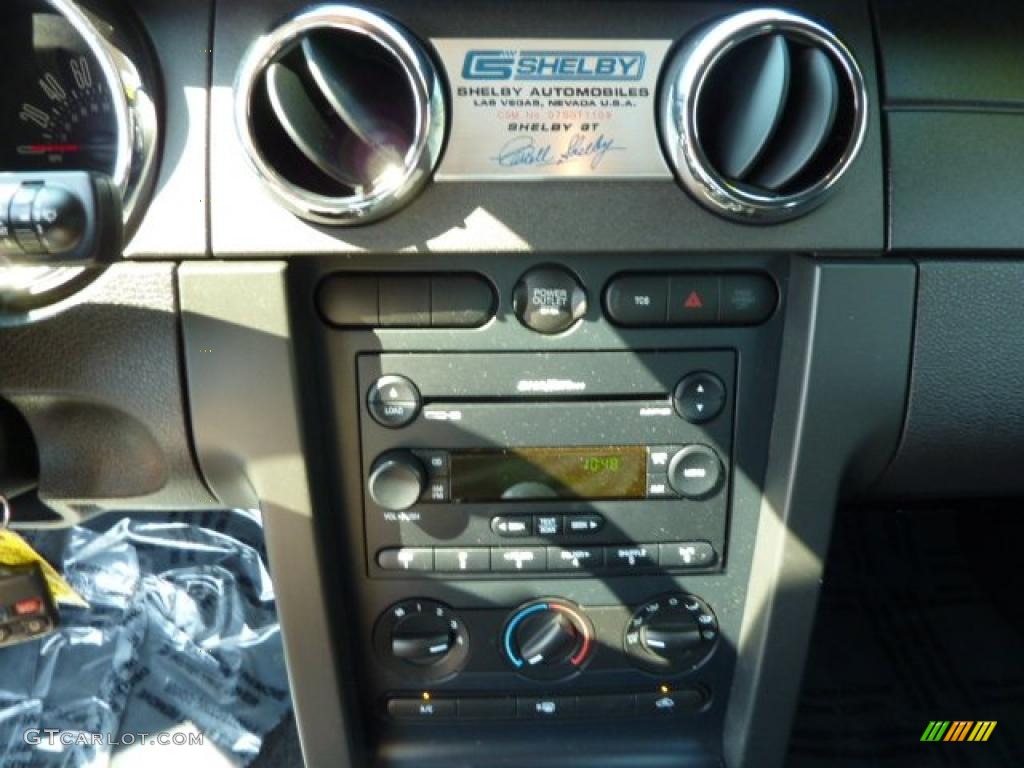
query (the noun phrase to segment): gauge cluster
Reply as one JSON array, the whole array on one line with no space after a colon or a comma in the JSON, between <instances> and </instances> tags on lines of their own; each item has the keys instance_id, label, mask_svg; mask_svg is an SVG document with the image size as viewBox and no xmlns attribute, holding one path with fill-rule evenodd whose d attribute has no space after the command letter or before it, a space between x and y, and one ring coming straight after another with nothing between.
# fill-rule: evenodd
<instances>
[{"instance_id":1,"label":"gauge cluster","mask_svg":"<svg viewBox=\"0 0 1024 768\"><path fill-rule=\"evenodd\" d=\"M157 79L151 47L130 6L71 0L7 0L0 4L0 50L4 52L5 86L0 92L0 174L33 174L32 184L46 184L46 174L84 172L96 177L87 186L112 187L120 198L121 219L115 239L103 238L117 249L105 258L119 256L123 240L130 239L140 223L154 185L159 137ZM40 261L40 270L26 278L24 270L4 269L0 275L0 307L44 304L69 287L79 272ZM14 237L10 208L0 214L0 237ZM18 249L17 260L37 253L36 248ZM18 261L3 260L2 266L18 265Z\"/></svg>"},{"instance_id":2,"label":"gauge cluster","mask_svg":"<svg viewBox=\"0 0 1024 768\"><path fill-rule=\"evenodd\" d=\"M4 51L8 85L0 94L0 172L86 171L108 175L122 194L125 223L129 236L137 225L151 191L157 163L158 130L157 79L150 46L143 31L126 6L108 7L65 0L13 0L0 5L0 50Z\"/></svg>"},{"instance_id":3,"label":"gauge cluster","mask_svg":"<svg viewBox=\"0 0 1024 768\"><path fill-rule=\"evenodd\" d=\"M113 98L96 57L66 19L39 2L25 3L15 2L23 10L7 23L0 25L0 48L7 52L9 64L13 69L3 96L0 135L6 137L0 149L0 167L8 171L87 170L112 174L117 154L118 129Z\"/></svg>"}]
</instances>

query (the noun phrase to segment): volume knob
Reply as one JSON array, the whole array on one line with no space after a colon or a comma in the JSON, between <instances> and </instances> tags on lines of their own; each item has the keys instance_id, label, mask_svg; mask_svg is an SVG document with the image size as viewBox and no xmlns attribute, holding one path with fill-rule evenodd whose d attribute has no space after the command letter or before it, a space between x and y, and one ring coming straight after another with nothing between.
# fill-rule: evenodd
<instances>
[{"instance_id":1,"label":"volume knob","mask_svg":"<svg viewBox=\"0 0 1024 768\"><path fill-rule=\"evenodd\" d=\"M380 456L372 465L368 481L368 494L377 506L393 511L402 511L414 505L420 498L426 486L427 476L422 464L416 456L407 451L393 451Z\"/></svg>"}]
</instances>

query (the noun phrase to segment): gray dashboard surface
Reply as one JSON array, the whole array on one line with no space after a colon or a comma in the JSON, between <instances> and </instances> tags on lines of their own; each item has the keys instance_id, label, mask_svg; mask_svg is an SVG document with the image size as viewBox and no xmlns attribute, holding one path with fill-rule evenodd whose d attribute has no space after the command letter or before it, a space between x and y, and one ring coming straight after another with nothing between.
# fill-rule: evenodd
<instances>
[{"instance_id":1,"label":"gray dashboard surface","mask_svg":"<svg viewBox=\"0 0 1024 768\"><path fill-rule=\"evenodd\" d=\"M1021 371L1024 367L1024 308L1020 301L1022 264L1017 261L995 262L935 261L921 262L912 373L905 426L900 448L877 489L880 493L918 495L945 498L960 496L1007 495L1024 491L1020 466L1024 458L1021 437L1024 432L1024 400L1020 395Z\"/></svg>"},{"instance_id":2,"label":"gray dashboard surface","mask_svg":"<svg viewBox=\"0 0 1024 768\"><path fill-rule=\"evenodd\" d=\"M216 504L199 475L192 457L181 360L174 264L164 263L124 263L111 267L84 290L27 324L0 327L0 395L14 403L29 422L39 451L39 495L47 504L70 517L117 509L209 509Z\"/></svg>"},{"instance_id":3,"label":"gray dashboard surface","mask_svg":"<svg viewBox=\"0 0 1024 768\"><path fill-rule=\"evenodd\" d=\"M958 0L873 0L877 20L887 104L908 107L930 105L956 106L979 105L1024 107L1024 51L1021 46L1021 31L1024 27L1024 4L1002 0L977 0L968 4Z\"/></svg>"},{"instance_id":4,"label":"gray dashboard surface","mask_svg":"<svg viewBox=\"0 0 1024 768\"><path fill-rule=\"evenodd\" d=\"M878 476L896 446L907 384L916 275L913 265L900 262L881 264L824 264L795 260L790 280L785 333L781 355L777 398L748 596L725 735L726 764L754 768L782 766L785 746L778 733L788 736L814 617L836 504L842 492L861 487Z\"/></svg>"},{"instance_id":5,"label":"gray dashboard surface","mask_svg":"<svg viewBox=\"0 0 1024 768\"><path fill-rule=\"evenodd\" d=\"M132 258L177 258L206 256L208 244L207 144L208 112L207 88L212 57L210 40L213 0L135 0L133 6L149 36L162 78L161 142L159 171L152 200L138 232L127 246L125 256Z\"/></svg>"},{"instance_id":6,"label":"gray dashboard surface","mask_svg":"<svg viewBox=\"0 0 1024 768\"><path fill-rule=\"evenodd\" d=\"M431 183L407 209L369 227L331 230L306 224L276 204L247 165L234 126L232 85L241 56L249 44L285 16L307 5L299 0L258 0L245 3L220 3L217 16L211 98L211 236L214 255L221 257L278 254L418 251L425 252L545 252L674 251L692 249L715 251L756 248L762 251L878 251L883 245L883 190L880 128L873 45L868 8L865 2L796 2L786 5L826 20L849 45L864 71L870 93L870 124L864 149L830 202L809 215L785 224L757 228L724 220L702 208L674 182ZM679 39L699 23L745 7L735 3L591 2L554 3L529 0L512 4L490 0L466 4L453 0L422 3L385 0L372 4L396 18L423 39L438 37L611 37Z\"/></svg>"},{"instance_id":7,"label":"gray dashboard surface","mask_svg":"<svg viewBox=\"0 0 1024 768\"><path fill-rule=\"evenodd\" d=\"M1020 191L1024 186L1024 162L1020 161L1024 138L1024 115L1014 113L900 111L887 114L890 140L890 185L891 246L896 249L947 251L969 249L1018 249L1024 242L1024 218L1020 214Z\"/></svg>"},{"instance_id":8,"label":"gray dashboard surface","mask_svg":"<svg viewBox=\"0 0 1024 768\"><path fill-rule=\"evenodd\" d=\"M181 266L182 321L196 450L203 473L224 502L258 506L262 512L294 707L307 765L349 767L349 741L359 736L347 728L335 664L335 651L326 627L331 610L320 584L328 569L321 557L315 530L306 456L302 447L293 335L287 306L286 265L280 262L241 263L205 262Z\"/></svg>"}]
</instances>

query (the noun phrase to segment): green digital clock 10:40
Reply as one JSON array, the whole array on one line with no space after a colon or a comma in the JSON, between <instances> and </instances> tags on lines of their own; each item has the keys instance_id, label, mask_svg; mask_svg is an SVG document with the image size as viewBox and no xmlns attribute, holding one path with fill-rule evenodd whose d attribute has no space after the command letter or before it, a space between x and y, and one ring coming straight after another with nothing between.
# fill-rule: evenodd
<instances>
[{"instance_id":1,"label":"green digital clock 10:40","mask_svg":"<svg viewBox=\"0 0 1024 768\"><path fill-rule=\"evenodd\" d=\"M451 459L451 489L453 501L472 502L494 501L504 499L542 500L573 499L642 499L646 492L646 450L644 446L555 447L521 447L496 450L476 449L453 452Z\"/></svg>"}]
</instances>

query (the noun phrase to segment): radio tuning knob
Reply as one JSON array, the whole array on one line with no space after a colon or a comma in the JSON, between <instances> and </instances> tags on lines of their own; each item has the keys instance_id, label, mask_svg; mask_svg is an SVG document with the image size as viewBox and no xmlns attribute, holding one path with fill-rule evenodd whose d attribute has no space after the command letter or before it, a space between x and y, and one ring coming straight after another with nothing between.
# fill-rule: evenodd
<instances>
[{"instance_id":1,"label":"radio tuning knob","mask_svg":"<svg viewBox=\"0 0 1024 768\"><path fill-rule=\"evenodd\" d=\"M427 476L422 464L416 456L407 451L394 451L382 455L372 465L368 480L368 494L377 506L392 511L402 511L414 505L420 498L426 486Z\"/></svg>"}]
</instances>

